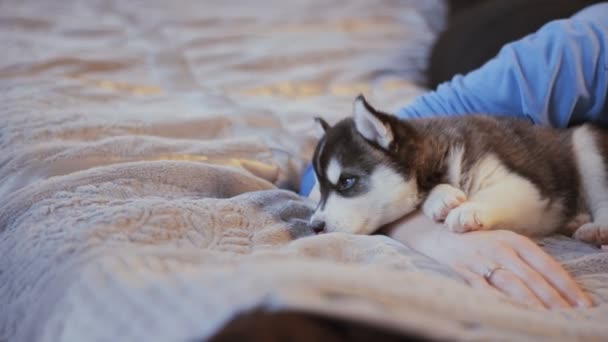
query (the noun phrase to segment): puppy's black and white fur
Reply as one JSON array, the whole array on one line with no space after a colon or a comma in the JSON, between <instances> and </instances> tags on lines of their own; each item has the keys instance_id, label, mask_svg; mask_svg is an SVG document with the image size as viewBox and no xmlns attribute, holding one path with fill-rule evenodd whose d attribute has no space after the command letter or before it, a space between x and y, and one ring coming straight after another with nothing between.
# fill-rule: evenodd
<instances>
[{"instance_id":1,"label":"puppy's black and white fur","mask_svg":"<svg viewBox=\"0 0 608 342\"><path fill-rule=\"evenodd\" d=\"M443 221L450 230L457 232L485 229L508 229L530 236L548 235L568 225L577 238L594 243L608 243L608 131L589 124L566 130L537 126L521 119L475 115L452 117L404 120L376 110L360 95L354 102L353 117L345 119L332 126L317 118L325 133L316 147L313 162L320 197L318 206L310 221L313 225L328 232L338 231L359 234L368 234L418 208L436 221Z\"/></svg>"}]
</instances>

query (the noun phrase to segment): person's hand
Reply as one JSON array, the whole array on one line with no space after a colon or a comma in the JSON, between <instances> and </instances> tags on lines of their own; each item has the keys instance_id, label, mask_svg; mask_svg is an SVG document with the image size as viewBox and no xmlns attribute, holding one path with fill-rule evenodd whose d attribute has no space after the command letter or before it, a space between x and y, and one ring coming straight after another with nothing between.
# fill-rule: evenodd
<instances>
[{"instance_id":1,"label":"person's hand","mask_svg":"<svg viewBox=\"0 0 608 342\"><path fill-rule=\"evenodd\" d=\"M522 302L540 307L552 308L589 307L593 303L560 264L529 239L510 231L478 231L461 234L453 233L418 212L392 224L389 228L389 235L439 262L452 268L467 280L471 286L491 289L494 288L512 298Z\"/></svg>"}]
</instances>

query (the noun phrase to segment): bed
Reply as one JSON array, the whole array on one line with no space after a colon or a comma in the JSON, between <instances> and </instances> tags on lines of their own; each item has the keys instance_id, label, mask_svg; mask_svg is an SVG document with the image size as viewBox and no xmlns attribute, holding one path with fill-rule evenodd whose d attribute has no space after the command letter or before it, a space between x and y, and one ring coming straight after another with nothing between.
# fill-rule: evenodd
<instances>
[{"instance_id":1,"label":"bed","mask_svg":"<svg viewBox=\"0 0 608 342\"><path fill-rule=\"evenodd\" d=\"M306 223L314 204L294 192L316 141L312 117L320 115L333 122L349 114L352 99L361 92L387 111L395 110L425 89L419 86L429 47L441 26L445 9L442 1L388 0L201 1L13 0L0 2L0 292L0 341L181 341L288 338L295 341L318 337L357 340L386 339L523 341L532 339L598 341L608 339L608 253L562 236L546 238L539 242L574 275L597 304L592 309L549 312L532 310L493 293L472 289L455 273L387 236L313 235Z\"/></svg>"}]
</instances>

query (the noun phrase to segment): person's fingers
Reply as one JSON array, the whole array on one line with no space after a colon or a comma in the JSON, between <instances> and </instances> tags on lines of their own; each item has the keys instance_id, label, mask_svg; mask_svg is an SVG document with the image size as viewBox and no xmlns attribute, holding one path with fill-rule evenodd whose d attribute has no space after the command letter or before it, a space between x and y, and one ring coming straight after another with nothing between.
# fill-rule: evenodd
<instances>
[{"instance_id":1,"label":"person's fingers","mask_svg":"<svg viewBox=\"0 0 608 342\"><path fill-rule=\"evenodd\" d=\"M539 273L533 269L521 259L514 250L509 249L500 253L497 260L500 265L518 276L521 281L534 293L537 298L541 300L546 307L551 308L571 308L572 306L567 300L563 298L559 292Z\"/></svg>"},{"instance_id":2,"label":"person's fingers","mask_svg":"<svg viewBox=\"0 0 608 342\"><path fill-rule=\"evenodd\" d=\"M454 267L454 270L462 276L467 282L471 286L478 289L483 289L491 291L497 294L503 295L499 290L492 286L481 276L470 270L465 267Z\"/></svg>"},{"instance_id":3,"label":"person's fingers","mask_svg":"<svg viewBox=\"0 0 608 342\"><path fill-rule=\"evenodd\" d=\"M487 279L488 283L510 297L532 306L539 308L546 308L542 301L524 284L517 275L503 268L499 268L493 272L491 276Z\"/></svg>"},{"instance_id":4,"label":"person's fingers","mask_svg":"<svg viewBox=\"0 0 608 342\"><path fill-rule=\"evenodd\" d=\"M593 304L589 297L580 287L562 266L555 260L547 254L539 247L531 241L514 234L511 238L511 244L515 251L523 261L529 265L533 269L542 275L542 277L556 289L558 290L562 297L566 299L571 304L580 307L591 307Z\"/></svg>"}]
</instances>

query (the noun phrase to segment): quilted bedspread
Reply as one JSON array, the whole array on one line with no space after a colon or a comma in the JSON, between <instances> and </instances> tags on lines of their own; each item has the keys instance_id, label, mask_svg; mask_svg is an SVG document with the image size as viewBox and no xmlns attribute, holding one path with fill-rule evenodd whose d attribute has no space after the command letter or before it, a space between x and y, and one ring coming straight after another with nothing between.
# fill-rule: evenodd
<instances>
[{"instance_id":1,"label":"quilted bedspread","mask_svg":"<svg viewBox=\"0 0 608 342\"><path fill-rule=\"evenodd\" d=\"M315 204L294 194L299 176L315 145L312 117L322 115L332 122L349 114L352 99L361 91L385 110L394 110L422 91L418 85L431 41L441 27L444 9L441 1L371 0L220 1L0 0L0 341L201 341L217 333L235 315L255 308L271 311L299 311L367 323L383 329L440 339L521 341L542 339L591 341L608 339L608 253L564 237L544 238L543 246L567 267L598 304L591 309L548 312L525 308L493 293L472 289L455 273L387 236L313 235L305 223Z\"/></svg>"}]
</instances>

